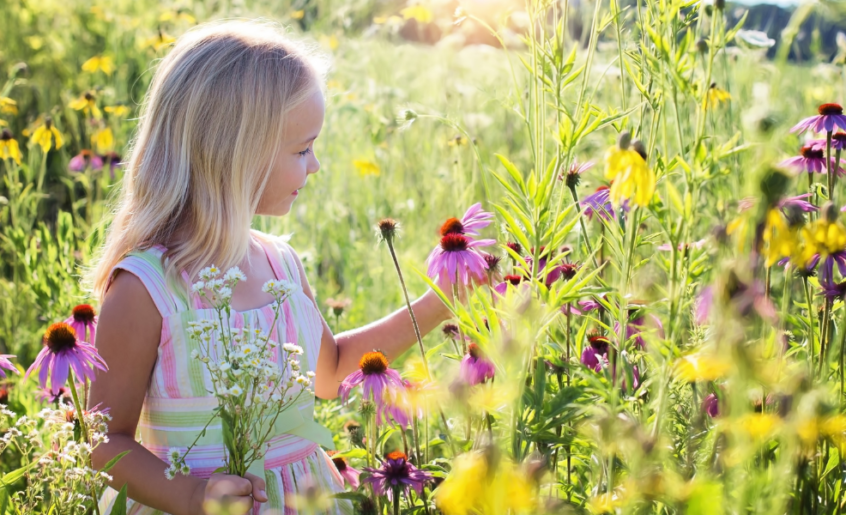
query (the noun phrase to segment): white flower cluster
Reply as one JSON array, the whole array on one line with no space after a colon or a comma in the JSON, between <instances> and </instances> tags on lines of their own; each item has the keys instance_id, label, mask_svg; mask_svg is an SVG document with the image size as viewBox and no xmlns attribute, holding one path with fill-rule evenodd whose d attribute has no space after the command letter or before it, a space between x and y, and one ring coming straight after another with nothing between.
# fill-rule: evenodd
<instances>
[{"instance_id":1,"label":"white flower cluster","mask_svg":"<svg viewBox=\"0 0 846 515\"><path fill-rule=\"evenodd\" d=\"M304 393L312 394L313 372L301 373L300 357L304 349L293 343L280 344L272 340L269 331L256 328L232 328L229 320L231 292L235 285L246 278L238 268L231 268L221 278L221 271L213 266L200 271L201 281L193 285L193 290L209 299L217 312L217 320L201 320L188 322L188 334L195 347L191 352L192 358L202 363L208 372L210 391L217 399L220 407L212 419L221 411L239 420L235 441L250 440L250 455L236 458L247 462L260 458L259 449L264 449L265 441L254 441L257 434L261 438L268 419L273 419ZM264 284L263 291L274 296L274 326L285 299L294 292L297 286L285 281L271 280ZM168 452L169 465L165 472L166 478L171 479L178 473L187 474L191 471L185 460L193 445L183 449L173 448Z\"/></svg>"},{"instance_id":2,"label":"white flower cluster","mask_svg":"<svg viewBox=\"0 0 846 515\"><path fill-rule=\"evenodd\" d=\"M56 409L45 408L34 418L23 416L19 417L5 406L0 405L0 426L6 428L0 440L0 449L12 446L36 465L26 473L27 479L25 488L11 496L11 502L19 513L31 512L37 506L43 506L43 513L87 513L92 510L95 501L91 496L91 491L102 491L112 478L107 472L93 469L90 465L92 451L102 443L108 442L106 422L111 419L108 414L93 410L83 414L90 436L90 442L80 442L80 426L73 406L61 405Z\"/></svg>"}]
</instances>

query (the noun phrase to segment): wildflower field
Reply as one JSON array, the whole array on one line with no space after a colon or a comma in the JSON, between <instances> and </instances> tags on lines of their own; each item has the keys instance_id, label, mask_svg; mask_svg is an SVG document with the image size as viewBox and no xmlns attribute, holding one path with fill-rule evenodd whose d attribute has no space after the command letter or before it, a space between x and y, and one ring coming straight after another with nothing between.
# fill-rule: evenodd
<instances>
[{"instance_id":1,"label":"wildflower field","mask_svg":"<svg viewBox=\"0 0 846 515\"><path fill-rule=\"evenodd\" d=\"M80 278L96 258L123 175L125 157L154 68L180 34L209 19L262 17L281 24L331 58L324 128L314 147L321 164L288 217L255 219L254 228L273 234L290 234L329 326L338 334L378 319L434 287L454 318L391 364L375 345L340 388L340 399L317 402L317 419L332 432L335 464L348 485L343 497L359 513L472 515L549 513L840 514L846 506L846 154L846 70L843 57L818 52L799 63L788 59L797 28L810 12L846 25L846 6L822 0L798 7L782 40L743 28L743 8L720 0L577 0L370 2L362 0L210 0L172 1L4 0L0 5L0 369L5 376L0 389L0 513L100 514L95 502L110 476L91 467L90 451L107 437L108 407L84 406L90 381L105 367L94 346L97 307ZM290 506L302 513L326 513L330 492L304 488ZM292 362L303 349L288 345ZM118 501L111 514L127 512Z\"/></svg>"}]
</instances>

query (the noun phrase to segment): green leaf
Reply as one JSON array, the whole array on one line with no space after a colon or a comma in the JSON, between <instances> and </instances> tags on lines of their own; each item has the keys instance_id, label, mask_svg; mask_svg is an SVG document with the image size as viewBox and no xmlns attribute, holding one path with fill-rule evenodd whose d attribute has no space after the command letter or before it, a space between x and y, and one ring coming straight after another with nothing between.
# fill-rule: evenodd
<instances>
[{"instance_id":1,"label":"green leaf","mask_svg":"<svg viewBox=\"0 0 846 515\"><path fill-rule=\"evenodd\" d=\"M107 472L113 468L120 460L130 452L130 449L122 452L113 458L101 469L103 472Z\"/></svg>"},{"instance_id":2,"label":"green leaf","mask_svg":"<svg viewBox=\"0 0 846 515\"><path fill-rule=\"evenodd\" d=\"M119 493L114 502L113 507L109 515L126 515L127 493L127 484L124 484L120 490Z\"/></svg>"}]
</instances>

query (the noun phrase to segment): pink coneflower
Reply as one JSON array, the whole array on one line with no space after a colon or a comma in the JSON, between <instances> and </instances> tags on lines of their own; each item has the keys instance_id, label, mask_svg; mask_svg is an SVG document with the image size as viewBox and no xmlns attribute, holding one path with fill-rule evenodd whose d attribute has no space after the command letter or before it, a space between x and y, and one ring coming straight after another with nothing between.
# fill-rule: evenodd
<instances>
[{"instance_id":1,"label":"pink coneflower","mask_svg":"<svg viewBox=\"0 0 846 515\"><path fill-rule=\"evenodd\" d=\"M646 319L644 315L637 315L634 319L630 319L626 326L626 340L634 338L634 343L635 347L641 349L645 348L645 342L641 335L642 331L645 329ZM664 336L663 326L659 318L654 315L649 315L652 321L651 324L657 331L658 337L663 338ZM619 324L615 324L615 333L619 333Z\"/></svg>"},{"instance_id":2,"label":"pink coneflower","mask_svg":"<svg viewBox=\"0 0 846 515\"><path fill-rule=\"evenodd\" d=\"M473 386L487 381L495 377L495 365L487 359L478 345L471 342L468 346L467 352L461 362L460 369L460 376L463 381L470 386Z\"/></svg>"},{"instance_id":3,"label":"pink coneflower","mask_svg":"<svg viewBox=\"0 0 846 515\"><path fill-rule=\"evenodd\" d=\"M824 150L808 145L801 147L801 155L784 160L779 165L785 167L794 169L801 172L814 173L827 173L827 168ZM832 168L837 167L837 160L832 156L831 161ZM842 169L838 168L838 172L842 175L845 173ZM841 158L840 164L846 164Z\"/></svg>"},{"instance_id":4,"label":"pink coneflower","mask_svg":"<svg viewBox=\"0 0 846 515\"><path fill-rule=\"evenodd\" d=\"M330 456L336 468L343 478L349 483L350 487L354 490L358 489L360 484L359 479L361 472L349 465L345 458L340 456L334 457L335 451L330 451Z\"/></svg>"},{"instance_id":5,"label":"pink coneflower","mask_svg":"<svg viewBox=\"0 0 846 515\"><path fill-rule=\"evenodd\" d=\"M591 168L596 164L592 161L581 163L574 161L566 173L560 173L558 179L564 181L568 188L575 188L580 183L580 175Z\"/></svg>"},{"instance_id":6,"label":"pink coneflower","mask_svg":"<svg viewBox=\"0 0 846 515\"><path fill-rule=\"evenodd\" d=\"M832 103L819 105L818 112L820 114L804 119L792 128L790 132L803 132L810 129L814 132L818 133L825 132L832 132L837 128L846 130L846 116L843 115L843 109L840 104Z\"/></svg>"},{"instance_id":7,"label":"pink coneflower","mask_svg":"<svg viewBox=\"0 0 846 515\"><path fill-rule=\"evenodd\" d=\"M837 150L843 150L846 146L846 132L837 132L832 135L832 149ZM827 150L827 139L818 139L809 141L807 144L817 149L823 150Z\"/></svg>"},{"instance_id":8,"label":"pink coneflower","mask_svg":"<svg viewBox=\"0 0 846 515\"><path fill-rule=\"evenodd\" d=\"M395 397L396 389L405 388L399 373L389 367L388 360L381 351L366 352L359 361L359 369L346 377L339 387L338 393L345 403L352 389L359 385L363 385L363 396L365 400L372 398L377 407L383 406L385 394L391 397Z\"/></svg>"},{"instance_id":9,"label":"pink coneflower","mask_svg":"<svg viewBox=\"0 0 846 515\"><path fill-rule=\"evenodd\" d=\"M8 358L14 358L16 355L6 354L0 354L0 376L5 378L6 375L3 369L6 369L17 373L19 371L17 369L11 362Z\"/></svg>"},{"instance_id":10,"label":"pink coneflower","mask_svg":"<svg viewBox=\"0 0 846 515\"><path fill-rule=\"evenodd\" d=\"M501 295L505 295L509 284L515 286L520 285L524 280L524 276L520 275L512 274L508 274L503 277L503 282L499 283L494 289L497 293Z\"/></svg>"},{"instance_id":11,"label":"pink coneflower","mask_svg":"<svg viewBox=\"0 0 846 515\"><path fill-rule=\"evenodd\" d=\"M428 265L428 276L432 278L439 277L443 281L447 281L451 284L457 281L468 285L472 276L481 282L485 279L486 264L484 258L476 249L480 247L489 246L495 244L495 240L490 239L480 240L474 240L462 234L454 233L448 233L442 237L439 245L435 247L427 259Z\"/></svg>"},{"instance_id":12,"label":"pink coneflower","mask_svg":"<svg viewBox=\"0 0 846 515\"><path fill-rule=\"evenodd\" d=\"M105 362L99 355L95 347L78 339L75 331L68 323L60 322L50 325L43 338L43 348L25 374L25 379L35 370L40 369L39 378L41 388L46 388L48 375L53 391L65 385L67 380L71 368L78 380L90 379L92 382L95 378L95 368L105 371L109 370Z\"/></svg>"},{"instance_id":13,"label":"pink coneflower","mask_svg":"<svg viewBox=\"0 0 846 515\"><path fill-rule=\"evenodd\" d=\"M519 243L515 242L507 242L505 246L512 250L515 254L520 255L522 255L522 247Z\"/></svg>"},{"instance_id":14,"label":"pink coneflower","mask_svg":"<svg viewBox=\"0 0 846 515\"><path fill-rule=\"evenodd\" d=\"M95 344L95 336L98 318L94 309L91 305L86 304L82 304L74 307L72 311L72 315L64 321L73 328L80 340L85 341L91 344Z\"/></svg>"},{"instance_id":15,"label":"pink coneflower","mask_svg":"<svg viewBox=\"0 0 846 515\"><path fill-rule=\"evenodd\" d=\"M562 278L569 280L575 276L578 270L578 265L573 263L563 263L552 268L547 274L544 281L546 286L549 287L555 282Z\"/></svg>"},{"instance_id":16,"label":"pink coneflower","mask_svg":"<svg viewBox=\"0 0 846 515\"><path fill-rule=\"evenodd\" d=\"M476 203L467 210L461 219L455 218L450 218L443 223L439 231L441 236L445 236L448 234L464 234L472 236L478 236L478 231L489 225L494 217L492 213L483 211L481 207L481 203Z\"/></svg>"},{"instance_id":17,"label":"pink coneflower","mask_svg":"<svg viewBox=\"0 0 846 515\"><path fill-rule=\"evenodd\" d=\"M372 484L375 495L385 495L392 500L394 495L399 495L400 491L408 492L411 487L420 495L422 495L424 483L434 477L429 473L418 469L408 462L408 457L402 452L397 451L387 454L381 468L377 469L368 467L364 470L372 474L362 481Z\"/></svg>"},{"instance_id":18,"label":"pink coneflower","mask_svg":"<svg viewBox=\"0 0 846 515\"><path fill-rule=\"evenodd\" d=\"M603 365L607 365L608 361L607 356L610 341L605 336L597 335L588 336L589 345L583 349L580 359L580 363L597 372L601 371Z\"/></svg>"},{"instance_id":19,"label":"pink coneflower","mask_svg":"<svg viewBox=\"0 0 846 515\"><path fill-rule=\"evenodd\" d=\"M103 169L103 160L99 155L95 154L90 150L81 150L79 154L78 154L70 159L68 166L69 171L78 172L84 171L88 167L95 171Z\"/></svg>"},{"instance_id":20,"label":"pink coneflower","mask_svg":"<svg viewBox=\"0 0 846 515\"><path fill-rule=\"evenodd\" d=\"M796 207L805 212L815 212L820 209L804 199L812 196L811 192L806 194L785 198L778 202L777 207L782 210L786 214L785 210L789 207Z\"/></svg>"},{"instance_id":21,"label":"pink coneflower","mask_svg":"<svg viewBox=\"0 0 846 515\"><path fill-rule=\"evenodd\" d=\"M702 411L712 418L718 417L719 413L719 400L716 394L712 393L704 397L702 404Z\"/></svg>"},{"instance_id":22,"label":"pink coneflower","mask_svg":"<svg viewBox=\"0 0 846 515\"><path fill-rule=\"evenodd\" d=\"M65 387L61 387L56 390L49 388L39 390L37 397L40 401L55 404L64 399L71 399L72 395L69 388Z\"/></svg>"}]
</instances>

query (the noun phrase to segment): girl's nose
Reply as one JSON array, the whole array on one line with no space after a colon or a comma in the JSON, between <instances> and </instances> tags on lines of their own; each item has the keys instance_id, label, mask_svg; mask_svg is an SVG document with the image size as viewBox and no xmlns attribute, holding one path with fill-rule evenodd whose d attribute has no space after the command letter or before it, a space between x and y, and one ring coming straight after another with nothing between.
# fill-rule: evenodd
<instances>
[{"instance_id":1,"label":"girl's nose","mask_svg":"<svg viewBox=\"0 0 846 515\"><path fill-rule=\"evenodd\" d=\"M320 163L318 159L312 154L312 158L309 163L309 165L307 168L307 173L309 174L313 174L319 171L320 167Z\"/></svg>"}]
</instances>

